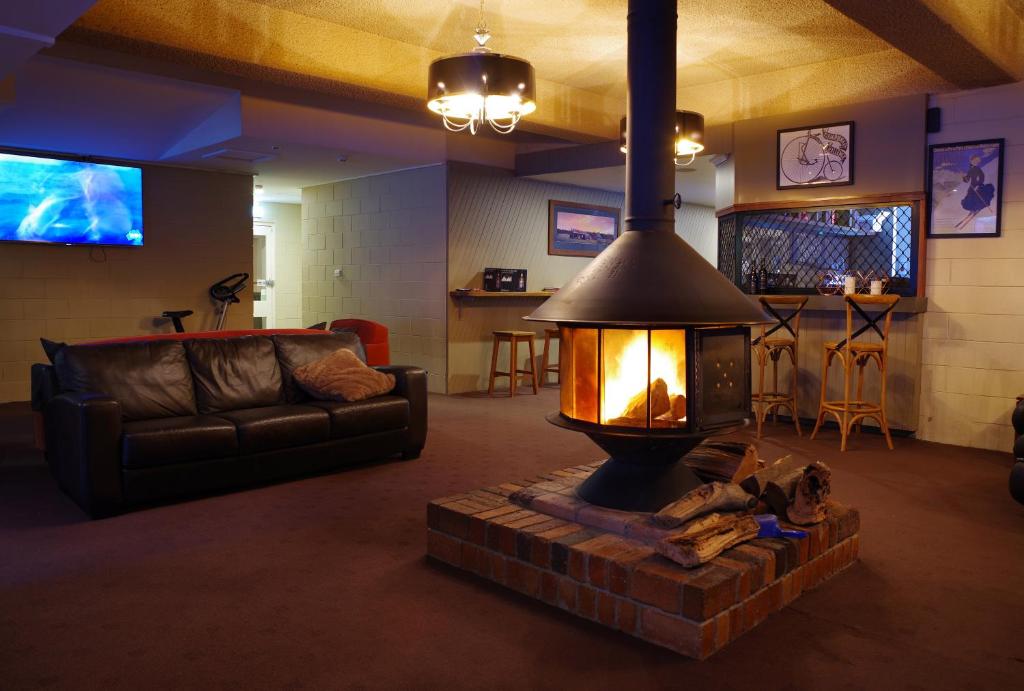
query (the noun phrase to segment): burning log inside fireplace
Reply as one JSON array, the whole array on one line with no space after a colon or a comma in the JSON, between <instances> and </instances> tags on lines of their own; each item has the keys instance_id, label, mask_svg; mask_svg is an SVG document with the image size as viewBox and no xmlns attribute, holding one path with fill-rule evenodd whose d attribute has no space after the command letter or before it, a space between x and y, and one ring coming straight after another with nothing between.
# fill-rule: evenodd
<instances>
[{"instance_id":1,"label":"burning log inside fireplace","mask_svg":"<svg viewBox=\"0 0 1024 691\"><path fill-rule=\"evenodd\" d=\"M650 385L647 391L641 391L630 398L622 415L609 420L608 424L620 426L646 426L648 415L648 400L650 409L651 427L686 426L686 396L681 394L670 394L668 386L664 379L658 377Z\"/></svg>"}]
</instances>

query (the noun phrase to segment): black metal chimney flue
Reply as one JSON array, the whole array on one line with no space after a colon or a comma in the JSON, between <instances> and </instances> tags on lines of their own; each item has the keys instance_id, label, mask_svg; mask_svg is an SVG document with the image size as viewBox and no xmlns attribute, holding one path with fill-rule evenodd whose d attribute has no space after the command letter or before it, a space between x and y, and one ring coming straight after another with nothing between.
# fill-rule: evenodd
<instances>
[{"instance_id":1,"label":"black metal chimney flue","mask_svg":"<svg viewBox=\"0 0 1024 691\"><path fill-rule=\"evenodd\" d=\"M675 192L674 137L676 102L676 66L677 0L629 0L627 19L628 37L627 72L627 144L625 198L626 205L625 230L674 232L674 207L670 202Z\"/></svg>"}]
</instances>

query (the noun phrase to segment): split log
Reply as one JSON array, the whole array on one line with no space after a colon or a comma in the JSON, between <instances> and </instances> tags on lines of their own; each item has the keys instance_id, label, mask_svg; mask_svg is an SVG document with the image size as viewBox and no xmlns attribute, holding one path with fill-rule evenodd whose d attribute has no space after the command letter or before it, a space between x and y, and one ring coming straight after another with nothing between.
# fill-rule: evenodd
<instances>
[{"instance_id":1,"label":"split log","mask_svg":"<svg viewBox=\"0 0 1024 691\"><path fill-rule=\"evenodd\" d=\"M757 467L758 459L757 449L754 445L742 442L720 441L704 441L685 455L681 461L706 482L720 481L725 482L738 482L754 473Z\"/></svg>"},{"instance_id":2,"label":"split log","mask_svg":"<svg viewBox=\"0 0 1024 691\"><path fill-rule=\"evenodd\" d=\"M725 518L729 517L732 514L724 514L713 512L693 519L682 525L679 529L672 532L668 537L674 538L681 537L702 531L720 522Z\"/></svg>"},{"instance_id":3,"label":"split log","mask_svg":"<svg viewBox=\"0 0 1024 691\"><path fill-rule=\"evenodd\" d=\"M658 553L685 567L692 568L712 560L723 551L737 544L755 538L759 531L759 523L750 515L735 515L726 517L707 528L680 536L672 536L658 541L654 546Z\"/></svg>"},{"instance_id":4,"label":"split log","mask_svg":"<svg viewBox=\"0 0 1024 691\"><path fill-rule=\"evenodd\" d=\"M807 466L801 477L796 484L786 515L791 522L800 525L808 525L821 522L827 516L827 506L831 490L830 484L831 470L827 465L820 461Z\"/></svg>"},{"instance_id":5,"label":"split log","mask_svg":"<svg viewBox=\"0 0 1024 691\"><path fill-rule=\"evenodd\" d=\"M704 484L689 492L680 499L663 508L652 517L653 522L664 528L675 528L699 516L716 511L745 511L756 505L756 499L742 490L739 485L732 483L713 482Z\"/></svg>"},{"instance_id":6,"label":"split log","mask_svg":"<svg viewBox=\"0 0 1024 691\"><path fill-rule=\"evenodd\" d=\"M807 461L788 455L778 459L775 463L764 468L747 477L739 483L742 488L755 497L761 497L767 487L768 483L805 466Z\"/></svg>"},{"instance_id":7,"label":"split log","mask_svg":"<svg viewBox=\"0 0 1024 691\"><path fill-rule=\"evenodd\" d=\"M796 469L781 477L769 481L762 496L763 501L767 504L771 512L778 516L785 518L787 510L790 504L797 484L803 476L807 466Z\"/></svg>"},{"instance_id":8,"label":"split log","mask_svg":"<svg viewBox=\"0 0 1024 691\"><path fill-rule=\"evenodd\" d=\"M657 418L670 410L671 406L666 382L660 378L656 378L650 385L650 396L651 418ZM648 391L642 391L631 398L621 418L644 420L646 425L647 415Z\"/></svg>"}]
</instances>

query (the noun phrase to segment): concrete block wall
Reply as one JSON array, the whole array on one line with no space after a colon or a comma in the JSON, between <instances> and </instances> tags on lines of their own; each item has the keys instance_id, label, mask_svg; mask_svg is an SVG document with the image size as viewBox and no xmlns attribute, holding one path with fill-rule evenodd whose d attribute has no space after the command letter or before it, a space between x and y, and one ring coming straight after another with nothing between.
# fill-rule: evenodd
<instances>
[{"instance_id":1,"label":"concrete block wall","mask_svg":"<svg viewBox=\"0 0 1024 691\"><path fill-rule=\"evenodd\" d=\"M1015 396L1024 393L1024 82L1010 85L932 97L929 104L942 108L943 131L929 136L929 144L996 138L1006 138L1002 195L1002 236L998 238L945 238L928 240L926 274L928 310L924 317L921 411L917 437L931 441L1008 451L1014 442L1010 422Z\"/></svg>"},{"instance_id":2,"label":"concrete block wall","mask_svg":"<svg viewBox=\"0 0 1024 691\"><path fill-rule=\"evenodd\" d=\"M234 272L252 272L252 178L247 176L160 167L143 168L145 246L136 248L73 247L7 243L0 246L0 402L29 400L31 363L47 361L39 343L40 337L68 342L172 331L170 323L157 317L163 310L192 309L196 313L184 320L189 331L214 328L216 315L207 291L210 284ZM226 328L249 328L252 324L251 289L240 294L241 302L231 307Z\"/></svg>"},{"instance_id":3,"label":"concrete block wall","mask_svg":"<svg viewBox=\"0 0 1024 691\"><path fill-rule=\"evenodd\" d=\"M304 325L341 318L362 318L382 323L389 327L392 363L422 366L428 370L430 391L446 392L446 283L447 219L446 166L438 165L354 179L307 188L302 190L302 321Z\"/></svg>"}]
</instances>

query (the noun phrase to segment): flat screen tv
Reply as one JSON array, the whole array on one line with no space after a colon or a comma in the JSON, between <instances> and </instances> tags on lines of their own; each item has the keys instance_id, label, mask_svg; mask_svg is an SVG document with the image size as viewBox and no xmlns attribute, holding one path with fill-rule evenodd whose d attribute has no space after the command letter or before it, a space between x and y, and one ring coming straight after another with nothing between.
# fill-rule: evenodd
<instances>
[{"instance_id":1,"label":"flat screen tv","mask_svg":"<svg viewBox=\"0 0 1024 691\"><path fill-rule=\"evenodd\" d=\"M61 159L0 153L0 241L19 241L40 243L139 246L143 244L142 196L142 173L141 168Z\"/></svg>"}]
</instances>

